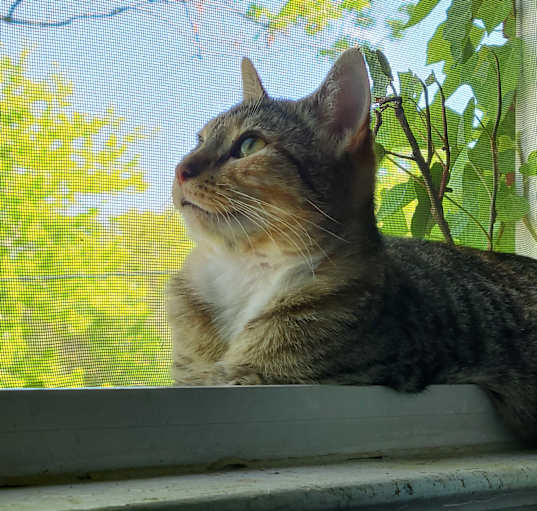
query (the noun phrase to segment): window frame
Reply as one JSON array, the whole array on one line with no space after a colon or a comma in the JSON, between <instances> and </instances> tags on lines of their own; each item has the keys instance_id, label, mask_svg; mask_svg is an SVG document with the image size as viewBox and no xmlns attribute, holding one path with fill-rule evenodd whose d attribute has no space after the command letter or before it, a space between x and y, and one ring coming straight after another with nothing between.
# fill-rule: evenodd
<instances>
[{"instance_id":1,"label":"window frame","mask_svg":"<svg viewBox=\"0 0 537 511\"><path fill-rule=\"evenodd\" d=\"M397 451L494 445L516 445L515 440L500 422L486 395L477 387L471 385L433 386L419 395L400 394L383 387L292 386L194 388L34 389L1 389L0 406L6 413L0 424L0 485L65 474L85 475L89 473L132 469L162 469L173 466L195 466L204 468L244 460L297 459L335 456L353 456L370 457ZM522 92L517 107L517 130L520 134L522 160L537 147L537 67L533 46L537 40L537 29L532 16L524 16L524 12L531 11L530 0L518 0L518 31L523 40ZM517 231L517 253L537 257L537 246L521 223ZM537 195L537 177L530 177L525 186L518 172L517 188L528 197ZM537 227L537 200L530 214L533 225Z\"/></svg>"},{"instance_id":2,"label":"window frame","mask_svg":"<svg viewBox=\"0 0 537 511\"><path fill-rule=\"evenodd\" d=\"M489 446L514 446L517 442L500 420L486 394L475 385L434 385L419 394L403 394L382 386L286 385L280 386L71 389L21 389L0 391L0 409L8 411L0 423L0 485L26 483L67 475L86 478L89 474L127 470L165 470L171 467L192 467L201 470L257 460L295 460L334 456L355 457L372 457L403 451Z\"/></svg>"},{"instance_id":3,"label":"window frame","mask_svg":"<svg viewBox=\"0 0 537 511\"><path fill-rule=\"evenodd\" d=\"M517 34L522 40L522 51L519 87L519 94L516 106L516 129L519 141L519 147L516 176L517 192L528 198L530 205L529 220L535 232L537 229L537 176L522 176L519 171L520 164L527 160L530 153L537 149L537 140L535 136L537 132L537 33L535 3L530 0L517 0ZM537 244L522 220L517 224L516 233L516 253L530 257L537 258Z\"/></svg>"}]
</instances>

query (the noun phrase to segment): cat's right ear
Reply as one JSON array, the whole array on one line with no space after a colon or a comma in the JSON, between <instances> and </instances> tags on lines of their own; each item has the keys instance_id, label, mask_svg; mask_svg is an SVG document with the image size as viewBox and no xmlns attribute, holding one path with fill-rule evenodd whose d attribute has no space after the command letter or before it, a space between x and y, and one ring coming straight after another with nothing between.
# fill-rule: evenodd
<instances>
[{"instance_id":1,"label":"cat's right ear","mask_svg":"<svg viewBox=\"0 0 537 511\"><path fill-rule=\"evenodd\" d=\"M241 64L242 81L243 89L243 101L256 101L267 96L257 72L252 62L247 57L243 57Z\"/></svg>"},{"instance_id":2,"label":"cat's right ear","mask_svg":"<svg viewBox=\"0 0 537 511\"><path fill-rule=\"evenodd\" d=\"M314 110L319 117L323 126L335 140L340 149L347 151L351 151L359 145L369 128L370 110L371 103L370 84L364 57L358 48L351 48L342 53L317 91L303 100Z\"/></svg>"}]
</instances>

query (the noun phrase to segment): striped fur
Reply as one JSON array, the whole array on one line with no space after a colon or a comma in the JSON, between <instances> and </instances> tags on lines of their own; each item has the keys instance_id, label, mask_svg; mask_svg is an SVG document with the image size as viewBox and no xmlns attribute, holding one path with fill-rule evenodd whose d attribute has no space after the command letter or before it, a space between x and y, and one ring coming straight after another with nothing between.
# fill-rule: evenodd
<instances>
[{"instance_id":1,"label":"striped fur","mask_svg":"<svg viewBox=\"0 0 537 511\"><path fill-rule=\"evenodd\" d=\"M345 51L316 92L298 102L269 99L251 63L243 63L244 102L210 121L200 132L200 144L179 164L173 188L174 205L181 211L196 246L181 271L170 280L167 297L168 316L173 338L173 375L177 385L327 383L387 385L401 391L416 392L433 383L477 383L488 392L504 418L524 440L537 442L537 261L514 255L487 253L440 243L382 237L376 227L373 205L375 166L369 122L369 82L359 50ZM236 157L236 146L248 135L261 138L267 145L247 157Z\"/></svg>"}]
</instances>

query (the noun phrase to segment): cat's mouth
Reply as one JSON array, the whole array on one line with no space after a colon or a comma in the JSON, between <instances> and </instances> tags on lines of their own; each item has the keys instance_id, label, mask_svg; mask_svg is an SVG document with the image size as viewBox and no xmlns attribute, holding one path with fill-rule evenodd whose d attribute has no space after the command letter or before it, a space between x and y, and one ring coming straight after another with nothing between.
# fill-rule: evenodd
<instances>
[{"instance_id":1,"label":"cat's mouth","mask_svg":"<svg viewBox=\"0 0 537 511\"><path fill-rule=\"evenodd\" d=\"M211 215L212 213L201 207L200 206L185 199L181 199L181 207L184 208L190 208L196 211L205 213L207 215Z\"/></svg>"}]
</instances>

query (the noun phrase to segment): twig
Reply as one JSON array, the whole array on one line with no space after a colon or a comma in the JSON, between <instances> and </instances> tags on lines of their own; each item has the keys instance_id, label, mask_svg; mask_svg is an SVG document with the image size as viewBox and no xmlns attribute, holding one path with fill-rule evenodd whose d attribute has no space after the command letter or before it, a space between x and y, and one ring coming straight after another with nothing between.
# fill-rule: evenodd
<instances>
[{"instance_id":1,"label":"twig","mask_svg":"<svg viewBox=\"0 0 537 511\"><path fill-rule=\"evenodd\" d=\"M479 228L484 234L486 237L488 241L489 239L489 234L487 231L475 216L469 211L459 203L447 195L444 195L445 200L446 199L453 204L470 217Z\"/></svg>"},{"instance_id":2,"label":"twig","mask_svg":"<svg viewBox=\"0 0 537 511\"><path fill-rule=\"evenodd\" d=\"M488 241L488 232L474 215L459 203L447 195L443 197L460 209L466 214L468 215L470 219L474 221L475 223L484 234ZM416 182L421 186L426 189L424 182L411 172L406 169L396 161L388 156L386 158L400 169L407 174ZM534 232L536 237L535 238L537 243L537 233Z\"/></svg>"},{"instance_id":3,"label":"twig","mask_svg":"<svg viewBox=\"0 0 537 511\"><path fill-rule=\"evenodd\" d=\"M443 171L439 189L439 199L442 200L450 176L451 154L449 140L447 119L446 100L443 89L441 85L435 77L435 82L439 88L440 98L441 96L441 106L443 130L443 137L441 137L443 142L443 148L446 157L446 161L441 163L443 167Z\"/></svg>"},{"instance_id":4,"label":"twig","mask_svg":"<svg viewBox=\"0 0 537 511\"><path fill-rule=\"evenodd\" d=\"M23 0L15 0L8 10L8 14L7 15L8 17L12 17L15 11L22 1Z\"/></svg>"},{"instance_id":5,"label":"twig","mask_svg":"<svg viewBox=\"0 0 537 511\"><path fill-rule=\"evenodd\" d=\"M58 27L65 26L75 21L85 19L97 19L111 17L130 11L138 11L141 6L152 3L160 3L167 4L171 3L170 0L146 0L133 5L123 6L117 7L106 12L98 12L75 15L62 20L52 21L40 21L15 18L13 16L15 10L23 0L16 0L11 6L6 16L0 16L0 21L12 24L36 27ZM179 0L184 2L186 0Z\"/></svg>"},{"instance_id":6,"label":"twig","mask_svg":"<svg viewBox=\"0 0 537 511\"><path fill-rule=\"evenodd\" d=\"M447 243L454 244L449 227L444 217L442 205L435 191L429 166L424 159L416 139L409 125L402 107L402 98L398 97L395 101L395 114L404 132L411 147L413 156L423 176L425 185L431 204L431 212L441 231Z\"/></svg>"},{"instance_id":7,"label":"twig","mask_svg":"<svg viewBox=\"0 0 537 511\"><path fill-rule=\"evenodd\" d=\"M387 154L404 159L415 161L416 161L414 157L415 156L401 154L393 152L394 151L385 150L385 154Z\"/></svg>"},{"instance_id":8,"label":"twig","mask_svg":"<svg viewBox=\"0 0 537 511\"><path fill-rule=\"evenodd\" d=\"M375 108L374 111L376 118L376 123L374 128L373 133L375 139L381 126L383 121L382 117L382 113L379 109Z\"/></svg>"},{"instance_id":9,"label":"twig","mask_svg":"<svg viewBox=\"0 0 537 511\"><path fill-rule=\"evenodd\" d=\"M197 55L198 59L202 60L201 47L201 42L200 40L197 26L194 24L187 1L183 1L186 16L189 23L195 39L197 48Z\"/></svg>"},{"instance_id":10,"label":"twig","mask_svg":"<svg viewBox=\"0 0 537 511\"><path fill-rule=\"evenodd\" d=\"M492 50L492 54L496 62L498 107L495 121L491 137L491 147L493 170L493 180L492 197L490 206L489 227L489 239L488 250L493 251L493 242L494 226L497 216L496 204L499 182L498 151L497 146L497 136L499 125L501 119L502 105L502 92L499 60L496 54Z\"/></svg>"},{"instance_id":11,"label":"twig","mask_svg":"<svg viewBox=\"0 0 537 511\"><path fill-rule=\"evenodd\" d=\"M425 108L425 115L427 134L427 166L430 167L434 151L432 139L432 126L431 119L429 98L428 89L425 83L421 80L419 80L422 86L424 92Z\"/></svg>"},{"instance_id":12,"label":"twig","mask_svg":"<svg viewBox=\"0 0 537 511\"><path fill-rule=\"evenodd\" d=\"M483 177L479 171L479 168L470 160L468 160L472 169L478 178L481 182L488 196L492 203L492 194L490 190L489 190L486 182Z\"/></svg>"}]
</instances>

